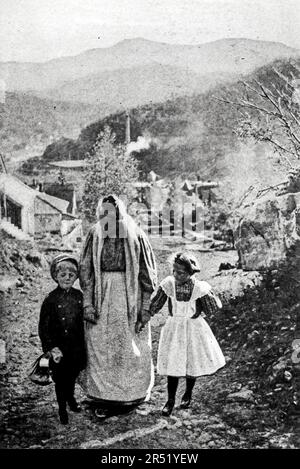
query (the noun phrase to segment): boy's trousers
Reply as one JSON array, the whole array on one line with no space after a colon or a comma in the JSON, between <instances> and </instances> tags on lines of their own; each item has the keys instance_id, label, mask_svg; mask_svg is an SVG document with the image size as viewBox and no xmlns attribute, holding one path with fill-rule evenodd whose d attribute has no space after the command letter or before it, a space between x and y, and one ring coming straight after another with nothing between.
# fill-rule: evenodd
<instances>
[{"instance_id":1,"label":"boy's trousers","mask_svg":"<svg viewBox=\"0 0 300 469\"><path fill-rule=\"evenodd\" d=\"M74 403L74 392L76 379L80 372L80 368L73 363L67 361L63 358L59 364L52 363L51 370L52 368L52 376L55 383L55 388L59 409L61 410L66 408L66 403L70 404Z\"/></svg>"}]
</instances>

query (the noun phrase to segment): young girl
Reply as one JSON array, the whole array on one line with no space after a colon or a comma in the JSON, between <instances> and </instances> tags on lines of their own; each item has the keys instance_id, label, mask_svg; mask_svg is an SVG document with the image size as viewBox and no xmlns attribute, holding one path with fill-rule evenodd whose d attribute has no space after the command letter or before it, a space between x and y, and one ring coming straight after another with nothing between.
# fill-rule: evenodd
<instances>
[{"instance_id":1,"label":"young girl","mask_svg":"<svg viewBox=\"0 0 300 469\"><path fill-rule=\"evenodd\" d=\"M57 288L51 292L45 299L41 308L39 324L39 334L42 344L43 351L50 357L50 365L52 370L59 410L59 416L62 424L68 424L68 414L66 408L67 402L72 412L80 412L81 409L74 397L74 391L76 378L85 365L85 351L84 332L83 309L83 300L81 291L72 287L78 276L78 265L77 261L73 256L60 254L53 261L50 269L52 278L57 284Z\"/></svg>"},{"instance_id":2,"label":"young girl","mask_svg":"<svg viewBox=\"0 0 300 469\"><path fill-rule=\"evenodd\" d=\"M168 300L169 316L161 332L158 351L157 372L161 375L168 375L168 399L162 411L163 416L169 416L173 410L179 377L186 377L186 389L181 402L181 408L188 408L190 404L194 385L197 377L212 374L225 365L225 360L222 352L209 326L202 316L202 312L212 312L222 306L221 302L212 292L211 286L206 282L197 280L193 275L200 271L195 259L183 253L177 253L173 262L173 275L165 278L161 283L156 294L152 300L148 317L143 316L143 322L138 322L135 331L139 332L150 318L160 310Z\"/></svg>"}]
</instances>

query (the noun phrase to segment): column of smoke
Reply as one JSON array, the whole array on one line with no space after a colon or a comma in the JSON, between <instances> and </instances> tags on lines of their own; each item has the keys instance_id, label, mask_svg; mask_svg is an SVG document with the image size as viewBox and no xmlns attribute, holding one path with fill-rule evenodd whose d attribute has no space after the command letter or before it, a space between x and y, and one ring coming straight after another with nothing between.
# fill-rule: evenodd
<instances>
[{"instance_id":1,"label":"column of smoke","mask_svg":"<svg viewBox=\"0 0 300 469\"><path fill-rule=\"evenodd\" d=\"M131 154L133 152L140 152L140 151L145 149L149 149L151 141L151 138L147 137L147 138L143 136L139 136L136 142L131 142L127 144L127 152L126 150L127 155Z\"/></svg>"},{"instance_id":2,"label":"column of smoke","mask_svg":"<svg viewBox=\"0 0 300 469\"><path fill-rule=\"evenodd\" d=\"M127 149L126 154L129 155L133 152L140 152L140 151L145 149L149 149L150 145L151 139L143 136L138 137L136 142L131 141L131 132L130 125L131 127L130 119L130 115L128 111L126 113L126 119L125 136L125 140L127 147Z\"/></svg>"}]
</instances>

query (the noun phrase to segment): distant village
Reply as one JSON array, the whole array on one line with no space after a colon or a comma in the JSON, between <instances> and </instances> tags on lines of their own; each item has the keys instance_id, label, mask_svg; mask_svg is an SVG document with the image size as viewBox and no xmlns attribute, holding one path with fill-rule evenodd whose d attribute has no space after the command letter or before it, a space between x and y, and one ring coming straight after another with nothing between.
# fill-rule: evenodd
<instances>
[{"instance_id":1,"label":"distant village","mask_svg":"<svg viewBox=\"0 0 300 469\"><path fill-rule=\"evenodd\" d=\"M39 240L56 235L59 241L60 248L66 250L76 250L80 248L84 236L82 220L80 214L80 205L83 189L78 182L86 168L86 160L67 160L48 163L51 168L48 176L32 178L30 182L24 182L18 177L9 173L6 168L5 161L1 156L0 189L0 226L12 236L22 239L28 238ZM195 207L209 207L216 197L214 190L219 186L218 182L210 181L202 181L199 176L194 180L185 179L176 183L165 180L152 170L147 174L140 175L140 180L132 183L135 194L132 204L131 213L145 230L149 225L147 219L148 213L140 213L137 207L142 203L148 212L156 212L158 223L161 223L161 216L164 206L170 206L178 203L178 192L182 203L192 202ZM126 144L131 146L129 114L127 115L126 124Z\"/></svg>"}]
</instances>

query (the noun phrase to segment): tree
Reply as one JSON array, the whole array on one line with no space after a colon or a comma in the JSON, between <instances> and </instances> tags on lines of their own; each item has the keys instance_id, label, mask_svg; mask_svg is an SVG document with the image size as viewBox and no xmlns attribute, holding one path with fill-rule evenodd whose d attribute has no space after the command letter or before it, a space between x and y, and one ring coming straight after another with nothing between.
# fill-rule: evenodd
<instances>
[{"instance_id":1,"label":"tree","mask_svg":"<svg viewBox=\"0 0 300 469\"><path fill-rule=\"evenodd\" d=\"M115 143L116 135L112 133L109 127L105 127L103 132L100 132L91 152L87 156L88 165L86 170L83 200L83 210L88 220L90 221L94 220L97 205L100 198L109 194L113 194L130 199L133 191L131 183L138 179L137 163L133 157L127 153L126 146Z\"/></svg>"},{"instance_id":2,"label":"tree","mask_svg":"<svg viewBox=\"0 0 300 469\"><path fill-rule=\"evenodd\" d=\"M43 154L43 158L48 161L63 160L71 159L74 160L82 159L85 153L85 149L81 143L66 137L63 137L58 140L52 143L47 146Z\"/></svg>"},{"instance_id":3,"label":"tree","mask_svg":"<svg viewBox=\"0 0 300 469\"><path fill-rule=\"evenodd\" d=\"M259 76L249 81L242 81L241 84L243 88L241 95L236 98L228 97L219 100L236 107L241 111L241 118L239 126L235 130L239 137L244 138L252 137L256 141L267 142L272 145L276 153L280 155L281 160L288 169L290 174L300 174L300 101L299 97L300 83L300 70L299 61L289 61L288 63L282 62L278 62Z\"/></svg>"}]
</instances>

